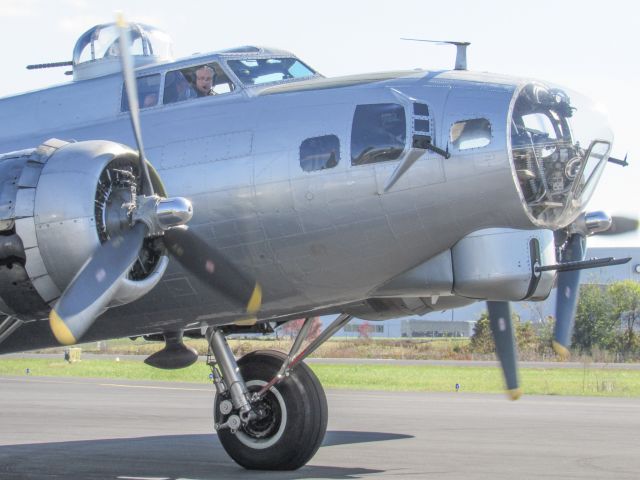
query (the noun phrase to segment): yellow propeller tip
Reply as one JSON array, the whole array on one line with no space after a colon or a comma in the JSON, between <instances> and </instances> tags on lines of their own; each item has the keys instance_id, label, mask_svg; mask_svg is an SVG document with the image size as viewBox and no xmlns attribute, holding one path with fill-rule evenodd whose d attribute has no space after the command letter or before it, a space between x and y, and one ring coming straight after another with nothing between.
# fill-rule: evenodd
<instances>
[{"instance_id":1,"label":"yellow propeller tip","mask_svg":"<svg viewBox=\"0 0 640 480\"><path fill-rule=\"evenodd\" d=\"M561 360L565 361L569 359L570 355L570 353L568 349L563 345L555 341L552 341L552 347L555 352Z\"/></svg>"},{"instance_id":2,"label":"yellow propeller tip","mask_svg":"<svg viewBox=\"0 0 640 480\"><path fill-rule=\"evenodd\" d=\"M514 401L519 399L523 394L523 390L520 388L515 388L517 389L512 389L507 391L507 393L510 399Z\"/></svg>"},{"instance_id":3,"label":"yellow propeller tip","mask_svg":"<svg viewBox=\"0 0 640 480\"><path fill-rule=\"evenodd\" d=\"M247 311L249 314L253 314L257 312L260 308L262 301L262 291L260 285L256 282L254 289L247 305Z\"/></svg>"},{"instance_id":4,"label":"yellow propeller tip","mask_svg":"<svg viewBox=\"0 0 640 480\"><path fill-rule=\"evenodd\" d=\"M122 28L126 27L126 21L125 21L123 12L119 11L117 11L116 14L116 23L118 27Z\"/></svg>"},{"instance_id":5,"label":"yellow propeller tip","mask_svg":"<svg viewBox=\"0 0 640 480\"><path fill-rule=\"evenodd\" d=\"M257 319L254 315L249 317L243 318L235 321L234 324L238 326L252 326L256 324L257 323Z\"/></svg>"},{"instance_id":6,"label":"yellow propeller tip","mask_svg":"<svg viewBox=\"0 0 640 480\"><path fill-rule=\"evenodd\" d=\"M49 315L49 321L51 330L58 342L63 345L71 345L76 343L76 339L67 326L55 310L52 309Z\"/></svg>"}]
</instances>

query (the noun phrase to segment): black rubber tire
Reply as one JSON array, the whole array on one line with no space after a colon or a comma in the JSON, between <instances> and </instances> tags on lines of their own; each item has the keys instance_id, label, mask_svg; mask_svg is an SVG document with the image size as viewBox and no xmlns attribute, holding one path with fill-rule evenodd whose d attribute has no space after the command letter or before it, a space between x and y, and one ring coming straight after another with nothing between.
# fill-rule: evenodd
<instances>
[{"instance_id":1,"label":"black rubber tire","mask_svg":"<svg viewBox=\"0 0 640 480\"><path fill-rule=\"evenodd\" d=\"M263 470L295 470L305 465L313 456L321 445L326 432L328 417L328 410L325 393L318 379L306 364L300 363L295 367L290 376L272 388L276 393L269 392L265 395L280 406L283 402L286 413L286 419L282 428L282 422L277 422L278 430L263 441L274 442L266 447L257 443L253 446L253 436L243 428L233 435L228 429L218 430L218 436L224 448L234 461L246 469ZM249 353L237 361L245 383L252 389L260 388L256 384L266 384L276 375L286 357L282 352L264 350ZM213 415L217 424L221 419L219 404L224 398L217 395Z\"/></svg>"}]
</instances>

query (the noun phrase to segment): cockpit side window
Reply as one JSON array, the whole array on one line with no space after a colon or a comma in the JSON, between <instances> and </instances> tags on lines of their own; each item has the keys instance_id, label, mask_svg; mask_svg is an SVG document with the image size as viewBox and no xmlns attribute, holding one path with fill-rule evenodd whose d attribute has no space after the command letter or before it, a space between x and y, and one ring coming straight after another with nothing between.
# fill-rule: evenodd
<instances>
[{"instance_id":1,"label":"cockpit side window","mask_svg":"<svg viewBox=\"0 0 640 480\"><path fill-rule=\"evenodd\" d=\"M159 100L160 80L160 74L155 74L151 75L143 76L137 78L136 82L138 97L138 102L141 109L143 109L157 105ZM127 94L124 85L122 89L121 111L125 112L129 110L129 104Z\"/></svg>"},{"instance_id":2,"label":"cockpit side window","mask_svg":"<svg viewBox=\"0 0 640 480\"><path fill-rule=\"evenodd\" d=\"M166 73L163 99L163 103L167 104L185 101L194 98L204 97L223 94L232 92L235 88L235 86L217 62L210 62L208 63L171 71Z\"/></svg>"},{"instance_id":3,"label":"cockpit side window","mask_svg":"<svg viewBox=\"0 0 640 480\"><path fill-rule=\"evenodd\" d=\"M385 161L396 160L400 157L405 147L407 132L404 106L393 103L367 104L357 106L354 114L351 137L351 165L361 165Z\"/></svg>"},{"instance_id":4,"label":"cockpit side window","mask_svg":"<svg viewBox=\"0 0 640 480\"><path fill-rule=\"evenodd\" d=\"M464 150L484 147L490 144L491 138L491 124L487 119L481 118L456 122L452 126L450 132L450 141L452 145L460 150Z\"/></svg>"}]
</instances>

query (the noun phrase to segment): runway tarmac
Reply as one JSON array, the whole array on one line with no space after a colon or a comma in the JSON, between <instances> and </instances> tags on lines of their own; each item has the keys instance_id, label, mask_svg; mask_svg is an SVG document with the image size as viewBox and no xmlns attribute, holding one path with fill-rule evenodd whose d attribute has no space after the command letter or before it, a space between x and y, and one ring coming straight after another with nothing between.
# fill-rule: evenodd
<instances>
[{"instance_id":1,"label":"runway tarmac","mask_svg":"<svg viewBox=\"0 0 640 480\"><path fill-rule=\"evenodd\" d=\"M517 402L510 402L500 395L328 391L330 418L325 444L307 466L295 472L247 472L236 465L225 453L212 430L212 387L195 384L184 384L28 377L0 377L0 479L111 479L115 480L206 479L375 479L382 478L415 479L634 479L640 478L640 399L526 396Z\"/></svg>"}]
</instances>

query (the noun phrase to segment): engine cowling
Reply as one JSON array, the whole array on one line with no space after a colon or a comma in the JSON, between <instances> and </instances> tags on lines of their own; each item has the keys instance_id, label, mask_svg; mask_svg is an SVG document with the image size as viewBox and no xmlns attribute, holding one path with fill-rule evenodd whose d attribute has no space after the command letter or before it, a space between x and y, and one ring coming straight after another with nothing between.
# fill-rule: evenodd
<instances>
[{"instance_id":1,"label":"engine cowling","mask_svg":"<svg viewBox=\"0 0 640 480\"><path fill-rule=\"evenodd\" d=\"M91 141L72 143L51 139L33 150L0 156L0 171L4 162L12 162L17 178L14 191L3 184L0 201L15 195L14 211L0 219L0 226L8 234L15 233L22 243L24 252L24 267L32 288L45 304L50 304L56 300L96 249L127 222L126 204L134 201L138 190L137 153L123 145L107 141ZM139 256L141 260L120 283L111 306L128 303L142 297L157 284L167 267L168 259L160 245L152 240L146 240ZM155 189L161 196L165 193L157 175L152 175ZM31 313L38 318L42 313L42 305ZM12 299L2 298L11 309ZM26 316L22 305L20 315Z\"/></svg>"}]
</instances>

